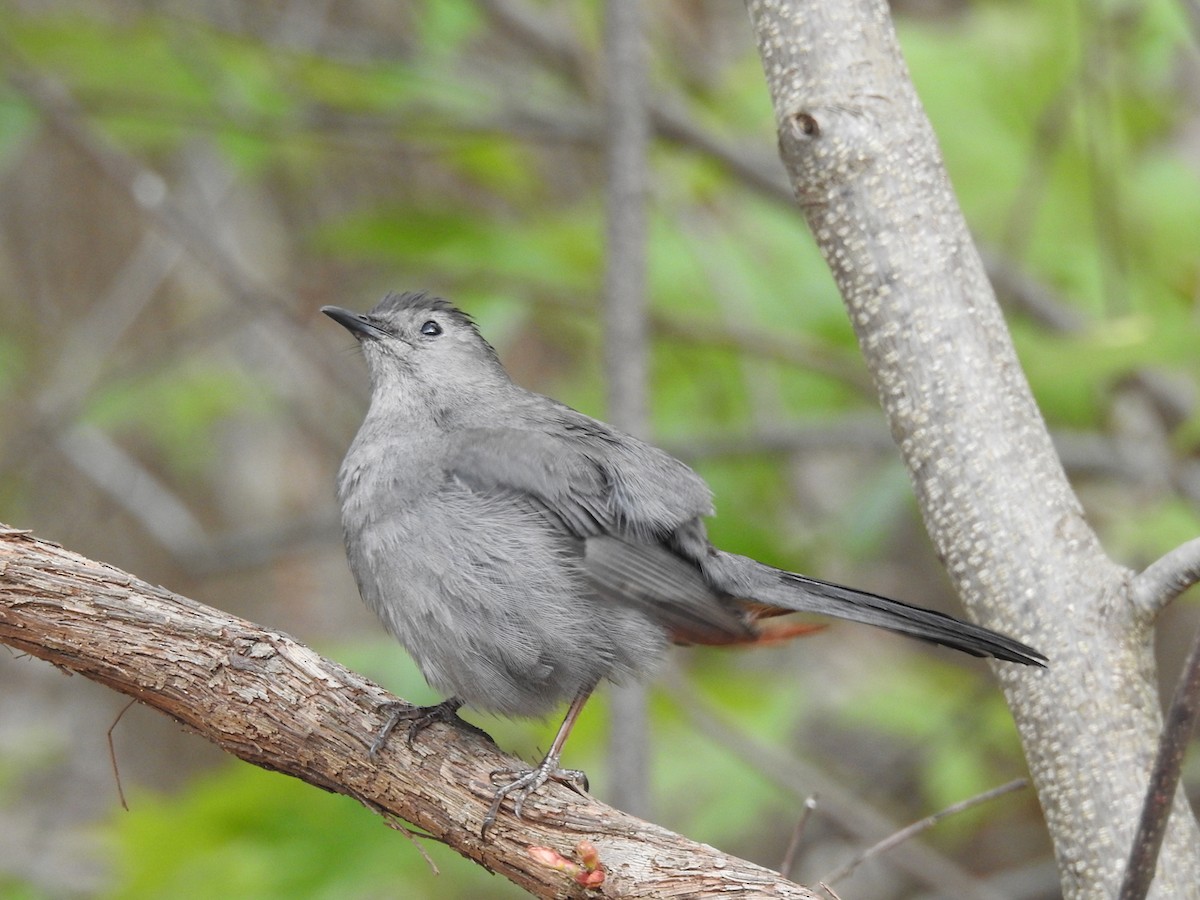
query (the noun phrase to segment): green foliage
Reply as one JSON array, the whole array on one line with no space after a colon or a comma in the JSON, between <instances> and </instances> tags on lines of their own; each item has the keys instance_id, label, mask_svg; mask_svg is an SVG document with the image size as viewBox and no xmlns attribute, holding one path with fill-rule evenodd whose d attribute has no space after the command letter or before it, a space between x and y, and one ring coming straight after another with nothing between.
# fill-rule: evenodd
<instances>
[{"instance_id":1,"label":"green foliage","mask_svg":"<svg viewBox=\"0 0 1200 900\"><path fill-rule=\"evenodd\" d=\"M140 793L130 799L131 812L118 814L111 831L119 873L110 897L132 900L183 897L336 898L523 896L509 884L473 866L458 866L451 853L432 841L420 844L440 868L455 867L454 879L438 876L410 840L350 798L322 793L294 779L233 762L215 772L196 778L185 794L169 798Z\"/></svg>"},{"instance_id":2,"label":"green foliage","mask_svg":"<svg viewBox=\"0 0 1200 900\"><path fill-rule=\"evenodd\" d=\"M1200 178L1170 150L1182 113L1169 64L1189 37L1175 4L1154 2L1127 19L1099 15L1080 21L1075 3L979 5L946 27L907 26L902 41L923 101L936 128L963 207L977 233L1002 242L1095 321L1089 328L1072 335L1052 335L1017 318L1012 323L1020 357L1049 421L1079 427L1102 425L1109 388L1123 375L1142 367L1164 368L1200 378L1196 325L1191 300L1200 281L1194 250L1200 243ZM1111 215L1101 211L1096 195L1110 195Z\"/></svg>"},{"instance_id":3,"label":"green foliage","mask_svg":"<svg viewBox=\"0 0 1200 900\"><path fill-rule=\"evenodd\" d=\"M1016 322L1012 330L1019 343L1019 353L1024 367L1034 385L1043 412L1052 422L1082 427L1099 424L1107 407L1107 393L1121 377L1144 366L1154 365L1169 370L1196 372L1195 346L1185 310L1166 306L1158 316L1138 315L1109 319L1079 334L1062 337Z\"/></svg>"},{"instance_id":4,"label":"green foliage","mask_svg":"<svg viewBox=\"0 0 1200 900\"><path fill-rule=\"evenodd\" d=\"M1152 501L1132 509L1126 506L1104 510L1099 514L1105 524L1109 550L1116 557L1135 567L1146 565L1161 555L1164 548L1175 547L1198 536L1195 508L1178 498L1168 497Z\"/></svg>"},{"instance_id":5,"label":"green foliage","mask_svg":"<svg viewBox=\"0 0 1200 900\"><path fill-rule=\"evenodd\" d=\"M765 821L790 818L798 803L796 799L785 794L752 763L712 741L698 738L695 727L680 715L676 706L659 698L653 708L655 756L652 768L653 792L662 811L660 822L683 830L693 838L724 847L749 847L755 834L761 831ZM738 727L767 745L778 729L771 723L794 721L795 711L785 703L775 703L770 711L746 699L754 696L750 679L738 679L741 688L752 692L728 698L735 703ZM767 698L780 695L759 691Z\"/></svg>"},{"instance_id":6,"label":"green foliage","mask_svg":"<svg viewBox=\"0 0 1200 900\"><path fill-rule=\"evenodd\" d=\"M753 459L722 459L708 462L699 468L715 494L718 515L708 523L710 536L714 543L729 550L767 561L778 560L780 548L776 523L783 507L787 504L784 476L777 468L763 466ZM792 565L799 568L801 561L795 561Z\"/></svg>"},{"instance_id":7,"label":"green foliage","mask_svg":"<svg viewBox=\"0 0 1200 900\"><path fill-rule=\"evenodd\" d=\"M1019 761L1017 733L1002 696L976 678L964 677L959 669L936 660L923 659L920 664L885 673L877 671L862 679L854 697L839 707L842 720L859 728L890 735L913 748L911 756L918 763L925 800L925 812L932 812L969 798L1023 774ZM968 823L956 822L957 831Z\"/></svg>"},{"instance_id":8,"label":"green foliage","mask_svg":"<svg viewBox=\"0 0 1200 900\"><path fill-rule=\"evenodd\" d=\"M911 484L907 471L898 460L894 460L867 476L842 512L835 532L842 543L842 550L851 560L866 562L878 556L898 529L902 528L904 518L912 512L914 503Z\"/></svg>"},{"instance_id":9,"label":"green foliage","mask_svg":"<svg viewBox=\"0 0 1200 900\"><path fill-rule=\"evenodd\" d=\"M314 235L314 246L323 251L337 254L350 261L376 261L394 268L452 273L455 279L524 284L530 289L547 288L570 292L592 288L598 275L600 259L593 235L598 221L592 209L570 209L522 223L519 229L499 218L488 219L464 216L461 211L432 205L426 208L368 209L328 226Z\"/></svg>"},{"instance_id":10,"label":"green foliage","mask_svg":"<svg viewBox=\"0 0 1200 900\"><path fill-rule=\"evenodd\" d=\"M17 378L27 365L27 349L21 346L13 337L0 334L0 391L10 390Z\"/></svg>"},{"instance_id":11,"label":"green foliage","mask_svg":"<svg viewBox=\"0 0 1200 900\"><path fill-rule=\"evenodd\" d=\"M173 43L174 36L160 21L144 19L121 25L72 15L42 17L35 20L21 18L9 24L9 36L29 58L58 72L79 91L118 95L126 93L135 85L151 89L159 96L172 98L194 108L209 100L213 90L201 73L191 68Z\"/></svg>"},{"instance_id":12,"label":"green foliage","mask_svg":"<svg viewBox=\"0 0 1200 900\"><path fill-rule=\"evenodd\" d=\"M51 895L41 891L22 881L0 877L0 895L7 900L50 900Z\"/></svg>"},{"instance_id":13,"label":"green foliage","mask_svg":"<svg viewBox=\"0 0 1200 900\"><path fill-rule=\"evenodd\" d=\"M416 6L415 11L417 44L435 61L451 66L468 40L477 34L482 26L480 12L475 4L464 4L431 2L427 0Z\"/></svg>"},{"instance_id":14,"label":"green foliage","mask_svg":"<svg viewBox=\"0 0 1200 900\"><path fill-rule=\"evenodd\" d=\"M35 128L38 122L37 118L32 111L25 106L16 102L4 89L0 88L0 167L4 167L12 154L20 148L23 142Z\"/></svg>"},{"instance_id":15,"label":"green foliage","mask_svg":"<svg viewBox=\"0 0 1200 900\"><path fill-rule=\"evenodd\" d=\"M246 374L231 369L197 365L175 368L127 382L113 382L97 396L87 414L92 423L112 431L134 433L149 441L161 456L184 471L198 472L212 457L216 435L215 425L223 418L263 410L269 404L260 386Z\"/></svg>"}]
</instances>

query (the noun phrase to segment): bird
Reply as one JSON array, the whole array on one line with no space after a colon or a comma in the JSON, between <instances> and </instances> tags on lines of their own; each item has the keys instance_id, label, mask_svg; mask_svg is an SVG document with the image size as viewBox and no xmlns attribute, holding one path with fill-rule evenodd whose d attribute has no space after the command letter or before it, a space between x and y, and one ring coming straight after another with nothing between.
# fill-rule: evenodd
<instances>
[{"instance_id":1,"label":"bird","mask_svg":"<svg viewBox=\"0 0 1200 900\"><path fill-rule=\"evenodd\" d=\"M772 643L812 631L811 624L776 621L786 613L809 613L876 626L973 655L1044 668L1048 657L1014 638L928 609L779 568L715 547L704 523L714 512L712 492L699 474L663 450L514 382L471 316L443 298L420 291L388 294L366 314L328 305L320 310L357 338L372 382L368 409L339 469L336 484L348 563L362 598L416 662L427 682L446 699L430 707L397 706L370 750L374 757L398 723L409 721L408 743L435 721L455 722L462 707L514 717L544 717L567 703L567 712L544 758L536 766L493 772L494 795L481 832L493 825L507 797L518 819L528 799L550 780L586 791L586 775L559 766L564 744L590 695L602 681L623 682L651 676L672 644L734 646Z\"/></svg>"}]
</instances>

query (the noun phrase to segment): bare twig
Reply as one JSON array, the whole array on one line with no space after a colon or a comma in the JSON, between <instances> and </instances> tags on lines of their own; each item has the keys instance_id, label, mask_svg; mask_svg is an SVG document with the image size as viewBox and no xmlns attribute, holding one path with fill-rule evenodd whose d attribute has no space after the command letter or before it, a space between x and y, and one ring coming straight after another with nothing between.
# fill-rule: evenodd
<instances>
[{"instance_id":1,"label":"bare twig","mask_svg":"<svg viewBox=\"0 0 1200 900\"><path fill-rule=\"evenodd\" d=\"M372 809L383 818L385 824L391 829L399 832L405 836L425 861L432 874L441 875L440 869L430 855L423 842L429 840L444 844L448 843L442 838L423 831L419 833L413 831L406 826L404 822L377 805L365 802L365 805Z\"/></svg>"},{"instance_id":2,"label":"bare twig","mask_svg":"<svg viewBox=\"0 0 1200 900\"><path fill-rule=\"evenodd\" d=\"M961 801L909 825L863 851L835 871L820 880L820 884L833 884L847 877L862 863L889 850L928 829L945 818L1009 793L1025 788L1028 783L1026 779L1020 778Z\"/></svg>"},{"instance_id":3,"label":"bare twig","mask_svg":"<svg viewBox=\"0 0 1200 900\"><path fill-rule=\"evenodd\" d=\"M479 0L479 4L498 26L519 42L530 48L547 62L550 66L578 85L585 85L590 70L582 50L566 29L555 22L554 9L537 9L518 0Z\"/></svg>"},{"instance_id":4,"label":"bare twig","mask_svg":"<svg viewBox=\"0 0 1200 900\"><path fill-rule=\"evenodd\" d=\"M772 360L804 368L827 375L842 382L865 396L869 396L872 388L861 363L851 351L842 351L801 334L777 334L761 329L724 323L711 323L694 319L685 320L677 316L654 315L652 320L656 333L666 338L736 351L753 353L758 359Z\"/></svg>"},{"instance_id":5,"label":"bare twig","mask_svg":"<svg viewBox=\"0 0 1200 900\"><path fill-rule=\"evenodd\" d=\"M1148 615L1156 615L1173 599L1200 581L1200 538L1195 538L1175 548L1157 560L1135 577L1132 587L1131 596L1136 606Z\"/></svg>"},{"instance_id":6,"label":"bare twig","mask_svg":"<svg viewBox=\"0 0 1200 900\"><path fill-rule=\"evenodd\" d=\"M1120 900L1142 900L1147 894L1155 874L1159 854L1171 812L1176 802L1177 789L1186 751L1200 713L1200 632L1198 632L1176 687L1163 730L1143 807L1119 894ZM1200 545L1200 539L1183 546ZM1186 809L1186 800L1181 805Z\"/></svg>"},{"instance_id":7,"label":"bare twig","mask_svg":"<svg viewBox=\"0 0 1200 900\"><path fill-rule=\"evenodd\" d=\"M136 698L128 701L117 715L107 731L107 744L119 801L124 811L130 811L123 789L116 754L113 736L113 732L127 711L137 702Z\"/></svg>"},{"instance_id":8,"label":"bare twig","mask_svg":"<svg viewBox=\"0 0 1200 900\"><path fill-rule=\"evenodd\" d=\"M808 822L817 806L817 795L813 794L804 800L801 813L794 827L779 870L785 877L790 877L802 842L804 832Z\"/></svg>"},{"instance_id":9,"label":"bare twig","mask_svg":"<svg viewBox=\"0 0 1200 900\"><path fill-rule=\"evenodd\" d=\"M1052 332L1060 334L1069 334L1081 332L1088 324L1087 319L1058 292L1033 276L1010 257L994 249L981 245L980 252L989 279L995 288L999 300L1009 309L1018 311Z\"/></svg>"},{"instance_id":10,"label":"bare twig","mask_svg":"<svg viewBox=\"0 0 1200 900\"><path fill-rule=\"evenodd\" d=\"M891 457L896 447L880 415L869 413L848 413L829 420L770 425L743 433L727 434L699 434L663 444L664 449L691 463L714 458L801 454L828 451L855 451L866 457ZM1100 478L1123 481L1136 485L1159 484L1163 474L1161 470L1148 472L1125 452L1121 441L1100 434L1060 429L1052 433L1053 442L1064 467L1073 478ZM1177 488L1182 496L1200 506L1200 467L1196 467L1194 490L1181 483ZM1189 474L1182 465L1172 480L1185 482Z\"/></svg>"}]
</instances>

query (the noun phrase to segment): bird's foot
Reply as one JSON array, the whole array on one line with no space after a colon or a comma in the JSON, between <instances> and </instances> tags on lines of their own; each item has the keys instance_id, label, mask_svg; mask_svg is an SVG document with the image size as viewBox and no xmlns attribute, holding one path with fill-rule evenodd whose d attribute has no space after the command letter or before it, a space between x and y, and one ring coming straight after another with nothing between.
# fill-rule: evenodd
<instances>
[{"instance_id":1,"label":"bird's foot","mask_svg":"<svg viewBox=\"0 0 1200 900\"><path fill-rule=\"evenodd\" d=\"M548 781L555 781L568 787L581 795L585 794L589 786L586 774L580 770L562 769L558 767L559 758L554 755L549 755L535 768L511 768L495 770L491 773L492 783L497 784L492 803L482 822L481 837L486 837L486 833L494 823L504 800L510 796L514 798L513 813L519 819L522 815L524 803Z\"/></svg>"},{"instance_id":2,"label":"bird's foot","mask_svg":"<svg viewBox=\"0 0 1200 900\"><path fill-rule=\"evenodd\" d=\"M379 708L388 712L389 718L376 737L369 750L370 759L375 759L385 746L392 733L401 722L409 721L406 736L406 745L411 748L417 735L426 728L435 723L449 724L462 721L457 717L457 711L463 704L462 700L452 697L435 705L422 707L395 701L384 704Z\"/></svg>"}]
</instances>

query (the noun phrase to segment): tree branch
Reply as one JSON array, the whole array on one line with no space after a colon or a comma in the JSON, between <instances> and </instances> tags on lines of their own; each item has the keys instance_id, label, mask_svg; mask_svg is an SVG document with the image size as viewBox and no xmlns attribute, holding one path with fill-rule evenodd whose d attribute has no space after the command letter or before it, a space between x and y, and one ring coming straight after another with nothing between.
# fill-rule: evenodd
<instances>
[{"instance_id":1,"label":"tree branch","mask_svg":"<svg viewBox=\"0 0 1200 900\"><path fill-rule=\"evenodd\" d=\"M874 857L885 853L897 846L932 827L945 818L994 799L1005 794L1028 787L1027 779L1019 778L955 803L906 826L861 852L831 873L820 879L820 884L832 885L852 874L860 865Z\"/></svg>"},{"instance_id":2,"label":"tree branch","mask_svg":"<svg viewBox=\"0 0 1200 900\"><path fill-rule=\"evenodd\" d=\"M607 164L604 295L604 366L609 419L618 427L645 439L648 429L649 335L646 288L647 223L646 198L649 185L648 148L649 126L646 108L644 13L641 1L609 0L604 6L606 109L605 145ZM645 684L632 683L613 686L608 747L611 801L616 805L639 815L648 815L651 808L649 703Z\"/></svg>"},{"instance_id":3,"label":"tree branch","mask_svg":"<svg viewBox=\"0 0 1200 900\"><path fill-rule=\"evenodd\" d=\"M1200 581L1200 538L1196 538L1177 547L1157 560L1135 577L1132 586L1132 598L1136 606L1150 616L1155 616L1173 599Z\"/></svg>"},{"instance_id":4,"label":"tree branch","mask_svg":"<svg viewBox=\"0 0 1200 900\"><path fill-rule=\"evenodd\" d=\"M0 525L0 642L111 687L161 711L239 758L354 798L384 816L403 819L467 857L541 897L588 896L570 877L530 855L531 846L551 847L569 860L584 836L596 846L606 874L604 897L727 895L813 900L814 894L771 871L697 843L562 788L547 786L527 807L525 820L502 814L484 841L479 830L491 797L490 772L512 763L483 735L464 728L430 727L410 750L399 740L389 745L376 763L366 753L381 723L380 706L395 699L378 686L281 633L271 631L144 582L116 568L83 557L26 533Z\"/></svg>"}]
</instances>

